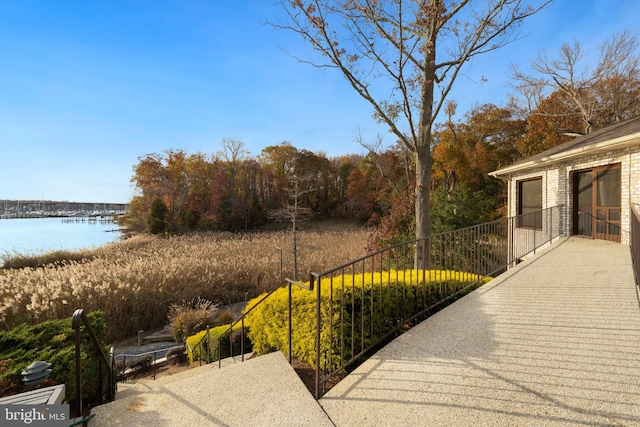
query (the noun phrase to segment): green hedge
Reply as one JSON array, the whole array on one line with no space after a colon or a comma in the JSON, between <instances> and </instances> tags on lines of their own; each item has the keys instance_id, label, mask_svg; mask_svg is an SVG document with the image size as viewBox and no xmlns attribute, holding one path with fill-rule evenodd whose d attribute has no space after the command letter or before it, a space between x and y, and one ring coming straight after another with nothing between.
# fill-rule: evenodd
<instances>
[{"instance_id":1,"label":"green hedge","mask_svg":"<svg viewBox=\"0 0 640 427\"><path fill-rule=\"evenodd\" d=\"M217 361L219 354L222 359L231 356L231 350L233 347L233 354L237 355L241 353L241 336L242 330L240 324L234 326L233 331L229 331L229 324L214 327L209 329L209 337L207 338L207 330L203 330L191 336L186 339L187 356L190 363L201 361L208 361L210 362ZM245 333L245 353L251 351L251 344ZM222 344L219 353L218 343Z\"/></svg>"},{"instance_id":2,"label":"green hedge","mask_svg":"<svg viewBox=\"0 0 640 427\"><path fill-rule=\"evenodd\" d=\"M332 279L323 279L321 286L321 308L323 323L321 334L321 349L331 349L331 368L339 365L339 353L345 360L361 350L361 341L366 347L375 342L402 321L467 287L480 279L478 275L443 270L417 271L413 270L392 270L387 272L337 276ZM264 354L278 349L288 355L288 287L282 287L248 314L246 321L255 354ZM294 287L292 291L292 354L315 367L316 292ZM249 301L246 311L257 303L264 295ZM329 317L332 317L332 329L327 326ZM491 278L483 278L480 283L485 283Z\"/></svg>"},{"instance_id":3,"label":"green hedge","mask_svg":"<svg viewBox=\"0 0 640 427\"><path fill-rule=\"evenodd\" d=\"M52 364L51 382L66 385L66 401L72 403L76 401L75 358L75 332L72 328L71 318L63 320L47 321L33 326L23 325L19 326L10 331L0 331L0 361L4 361L6 370L0 374L0 380L5 387L13 386L7 391L8 395L20 390L21 382L21 372L34 362L40 360L45 361ZM83 328L82 337L82 377L83 397L88 402L96 402L100 399L99 380L99 358L98 353L90 339L89 335ZM103 312L92 312L87 314L100 342L104 342L106 335L106 327ZM105 391L107 382L106 369L103 369ZM108 349L105 345L105 353L108 354Z\"/></svg>"}]
</instances>

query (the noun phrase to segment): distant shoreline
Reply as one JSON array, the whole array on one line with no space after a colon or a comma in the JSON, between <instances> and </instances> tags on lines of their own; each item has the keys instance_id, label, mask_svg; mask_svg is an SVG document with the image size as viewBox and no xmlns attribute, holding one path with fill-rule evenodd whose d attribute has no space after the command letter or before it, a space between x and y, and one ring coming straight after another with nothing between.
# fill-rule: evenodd
<instances>
[{"instance_id":1,"label":"distant shoreline","mask_svg":"<svg viewBox=\"0 0 640 427\"><path fill-rule=\"evenodd\" d=\"M95 218L116 217L122 215L122 213L91 213L93 214L85 213L24 213L20 214L0 214L0 219L15 219L50 218Z\"/></svg>"}]
</instances>

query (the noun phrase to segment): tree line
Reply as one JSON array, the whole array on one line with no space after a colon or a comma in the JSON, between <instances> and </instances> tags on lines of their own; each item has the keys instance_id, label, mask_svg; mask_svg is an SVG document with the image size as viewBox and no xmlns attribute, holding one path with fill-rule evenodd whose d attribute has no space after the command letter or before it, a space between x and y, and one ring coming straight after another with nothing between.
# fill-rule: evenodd
<instances>
[{"instance_id":1,"label":"tree line","mask_svg":"<svg viewBox=\"0 0 640 427\"><path fill-rule=\"evenodd\" d=\"M370 142L358 139L367 153L332 157L298 148L288 142L264 148L259 155L251 157L240 140L223 139L219 152L208 154L171 150L142 157L134 168L133 182L138 191L130 204L129 225L155 232L183 232L193 230L242 230L260 227L270 222L291 219L291 214L323 219L341 219L356 220L376 227L373 247L413 238L415 233L416 155L401 139L391 147L382 147L380 141ZM429 153L432 159L429 186L432 232L451 230L497 218L505 213L506 191L504 183L488 176L490 172L584 134L640 114L640 81L637 36L626 32L612 36L601 45L598 54L589 56L576 41L565 44L553 58L542 52L532 62L528 73L516 67L512 69L513 90L506 105L483 104L474 107L460 118L456 118L456 104L452 101L445 103L443 123L434 125Z\"/></svg>"}]
</instances>

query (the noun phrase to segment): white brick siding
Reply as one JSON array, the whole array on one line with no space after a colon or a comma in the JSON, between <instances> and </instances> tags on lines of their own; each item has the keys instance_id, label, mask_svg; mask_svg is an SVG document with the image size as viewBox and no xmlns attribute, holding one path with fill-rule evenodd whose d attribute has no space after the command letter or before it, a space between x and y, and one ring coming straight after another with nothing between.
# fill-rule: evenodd
<instances>
[{"instance_id":1,"label":"white brick siding","mask_svg":"<svg viewBox=\"0 0 640 427\"><path fill-rule=\"evenodd\" d=\"M554 164L527 171L521 174L515 173L509 176L508 201L508 216L515 216L517 212L517 182L541 176L543 197L542 204L543 209L560 205L564 205L563 214L561 219L563 232L566 236L571 234L572 226L573 199L572 194L572 173L576 171L614 164L621 164L621 207L622 243L629 244L630 214L629 207L631 203L640 204L640 146L619 151L587 156L579 159Z\"/></svg>"}]
</instances>

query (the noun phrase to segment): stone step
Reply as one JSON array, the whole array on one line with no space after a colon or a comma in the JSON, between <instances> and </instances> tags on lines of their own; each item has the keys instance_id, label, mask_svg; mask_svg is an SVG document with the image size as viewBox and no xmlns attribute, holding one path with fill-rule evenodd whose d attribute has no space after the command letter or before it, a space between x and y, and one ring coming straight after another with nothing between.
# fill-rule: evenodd
<instances>
[{"instance_id":1,"label":"stone step","mask_svg":"<svg viewBox=\"0 0 640 427\"><path fill-rule=\"evenodd\" d=\"M167 384L207 373L213 370L218 370L219 366L218 362L187 368L183 371L169 375L161 376L154 380L149 378L133 379L118 383L116 396L116 400L128 397L134 394L147 391L161 387ZM242 355L223 359L220 365L223 368L242 363ZM246 361L251 358L253 353L244 354L244 360Z\"/></svg>"},{"instance_id":2,"label":"stone step","mask_svg":"<svg viewBox=\"0 0 640 427\"><path fill-rule=\"evenodd\" d=\"M229 361L223 369L218 369L216 363L189 370L155 382L147 380L137 382L118 392L118 397L115 401L96 407L91 411L97 416L90 422L91 427L112 426L174 426L178 425L271 426L333 426L331 422L281 352L277 352L247 360L243 363Z\"/></svg>"}]
</instances>

